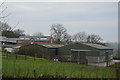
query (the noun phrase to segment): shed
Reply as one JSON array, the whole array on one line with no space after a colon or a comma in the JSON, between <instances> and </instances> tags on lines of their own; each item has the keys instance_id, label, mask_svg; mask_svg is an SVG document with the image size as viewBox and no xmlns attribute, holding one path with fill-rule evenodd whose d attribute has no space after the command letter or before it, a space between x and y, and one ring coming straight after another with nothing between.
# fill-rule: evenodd
<instances>
[{"instance_id":1,"label":"shed","mask_svg":"<svg viewBox=\"0 0 120 80\"><path fill-rule=\"evenodd\" d=\"M20 36L18 40L17 44L21 45L25 45L33 43L36 44L49 43L47 44L52 43L52 37L50 36Z\"/></svg>"},{"instance_id":2,"label":"shed","mask_svg":"<svg viewBox=\"0 0 120 80\"><path fill-rule=\"evenodd\" d=\"M108 60L112 59L113 49L99 44L87 43L76 43L68 45L58 48L58 56L63 58L59 58L62 60L67 59L65 60L76 62L78 62L78 58L79 60L80 61L86 61L87 60L89 62L93 62L91 63L96 62L103 62L107 60L105 59L110 59Z\"/></svg>"},{"instance_id":3,"label":"shed","mask_svg":"<svg viewBox=\"0 0 120 80\"><path fill-rule=\"evenodd\" d=\"M24 54L38 57L50 59L54 59L55 57L56 54L57 56L57 50L58 48L64 46L60 44L30 44L28 45L22 46L19 51L20 54Z\"/></svg>"}]
</instances>

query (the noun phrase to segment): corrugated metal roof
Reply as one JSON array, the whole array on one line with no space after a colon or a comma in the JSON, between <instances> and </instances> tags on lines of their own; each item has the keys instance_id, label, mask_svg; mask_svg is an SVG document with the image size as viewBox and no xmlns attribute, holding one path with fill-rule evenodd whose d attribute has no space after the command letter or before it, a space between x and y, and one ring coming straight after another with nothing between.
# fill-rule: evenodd
<instances>
[{"instance_id":1,"label":"corrugated metal roof","mask_svg":"<svg viewBox=\"0 0 120 80\"><path fill-rule=\"evenodd\" d=\"M85 52L96 51L100 51L98 50L85 50L75 49L71 49L71 51L81 52Z\"/></svg>"},{"instance_id":2,"label":"corrugated metal roof","mask_svg":"<svg viewBox=\"0 0 120 80\"><path fill-rule=\"evenodd\" d=\"M6 37L2 36L0 36L0 41L6 41L8 39Z\"/></svg>"},{"instance_id":3,"label":"corrugated metal roof","mask_svg":"<svg viewBox=\"0 0 120 80\"><path fill-rule=\"evenodd\" d=\"M63 46L65 45L59 44L38 44L48 48L58 48Z\"/></svg>"},{"instance_id":4,"label":"corrugated metal roof","mask_svg":"<svg viewBox=\"0 0 120 80\"><path fill-rule=\"evenodd\" d=\"M19 38L7 38L3 36L0 36L0 41L3 42L1 41L7 42L11 42L16 43Z\"/></svg>"},{"instance_id":5,"label":"corrugated metal roof","mask_svg":"<svg viewBox=\"0 0 120 80\"><path fill-rule=\"evenodd\" d=\"M112 48L98 44L90 43L82 43L82 44L92 47L99 49L112 49Z\"/></svg>"},{"instance_id":6,"label":"corrugated metal roof","mask_svg":"<svg viewBox=\"0 0 120 80\"><path fill-rule=\"evenodd\" d=\"M5 42L11 42L16 43L18 39L19 38L7 38L7 41Z\"/></svg>"}]
</instances>

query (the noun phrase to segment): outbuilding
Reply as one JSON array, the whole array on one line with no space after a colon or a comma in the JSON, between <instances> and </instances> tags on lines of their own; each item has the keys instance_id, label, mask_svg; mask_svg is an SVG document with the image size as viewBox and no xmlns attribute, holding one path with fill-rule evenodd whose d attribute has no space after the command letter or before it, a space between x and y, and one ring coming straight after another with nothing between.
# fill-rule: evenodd
<instances>
[{"instance_id":1,"label":"outbuilding","mask_svg":"<svg viewBox=\"0 0 120 80\"><path fill-rule=\"evenodd\" d=\"M45 58L53 60L54 59L58 59L60 61L66 61L73 62L84 63L88 62L91 63L95 63L104 62L112 59L113 49L99 44L87 43L75 43L67 45L57 44L32 44L26 45L21 47L19 53L33 56Z\"/></svg>"},{"instance_id":2,"label":"outbuilding","mask_svg":"<svg viewBox=\"0 0 120 80\"><path fill-rule=\"evenodd\" d=\"M61 44L29 44L27 45L22 46L19 50L19 54L31 55L32 56L44 58L51 59L51 60L55 59L58 52L57 52L59 47L65 46Z\"/></svg>"},{"instance_id":3,"label":"outbuilding","mask_svg":"<svg viewBox=\"0 0 120 80\"><path fill-rule=\"evenodd\" d=\"M112 59L113 49L99 44L87 43L76 43L68 45L67 45L59 48L58 51L58 56L63 58L61 60L63 59L64 61L64 59L68 61L76 62L81 63L85 63L86 61L90 63L95 63L104 62L108 60L111 60Z\"/></svg>"}]
</instances>

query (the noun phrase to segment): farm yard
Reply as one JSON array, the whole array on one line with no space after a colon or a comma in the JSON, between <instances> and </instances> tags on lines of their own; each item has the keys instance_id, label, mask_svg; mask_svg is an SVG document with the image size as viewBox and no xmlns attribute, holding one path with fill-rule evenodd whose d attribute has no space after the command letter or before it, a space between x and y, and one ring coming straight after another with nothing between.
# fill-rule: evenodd
<instances>
[{"instance_id":1,"label":"farm yard","mask_svg":"<svg viewBox=\"0 0 120 80\"><path fill-rule=\"evenodd\" d=\"M118 2L109 3L99 2L95 3L89 2L86 3L73 1L72 3L68 1L66 2L60 1L60 3L55 1L50 1L46 2L42 1L33 1L32 3L28 1L22 2L22 0L18 3L15 1L11 1L3 0L0 4L0 29L1 33L0 38L0 79L5 80L10 80L17 79L37 80L45 79L50 80L63 80L61 79L70 80L120 80L120 56L118 36L117 37L118 31L118 23L116 23L118 20Z\"/></svg>"},{"instance_id":2,"label":"farm yard","mask_svg":"<svg viewBox=\"0 0 120 80\"><path fill-rule=\"evenodd\" d=\"M1 53L0 54L2 54L3 58L2 59L2 75L4 79L4 77L8 78L6 77L19 78L40 78L38 77L45 78L43 77L48 78L115 78L119 76L120 75L116 75L116 73L117 73L115 68L109 67L103 67L91 66L79 64L66 62L58 62L60 61L56 62L54 61L41 58L35 58L30 56L20 55L13 54Z\"/></svg>"}]
</instances>

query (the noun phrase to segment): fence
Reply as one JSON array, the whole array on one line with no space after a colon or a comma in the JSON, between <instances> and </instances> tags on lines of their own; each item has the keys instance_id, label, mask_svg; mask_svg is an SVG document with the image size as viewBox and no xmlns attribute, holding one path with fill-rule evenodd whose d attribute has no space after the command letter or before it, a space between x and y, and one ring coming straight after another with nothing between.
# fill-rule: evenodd
<instances>
[{"instance_id":1,"label":"fence","mask_svg":"<svg viewBox=\"0 0 120 80\"><path fill-rule=\"evenodd\" d=\"M89 78L94 79L92 78L99 79L107 79L105 78L112 79L117 79L119 80L120 78L120 70L118 67L112 68L108 68L110 67L106 68L102 67L103 68L87 66L83 65L80 65L72 63L67 63L55 62L48 60L44 60L41 58L37 58L29 56L23 55L18 55L7 53L5 54L3 54L3 77L29 77L36 78L40 77L55 78ZM22 63L21 61L22 59Z\"/></svg>"}]
</instances>

